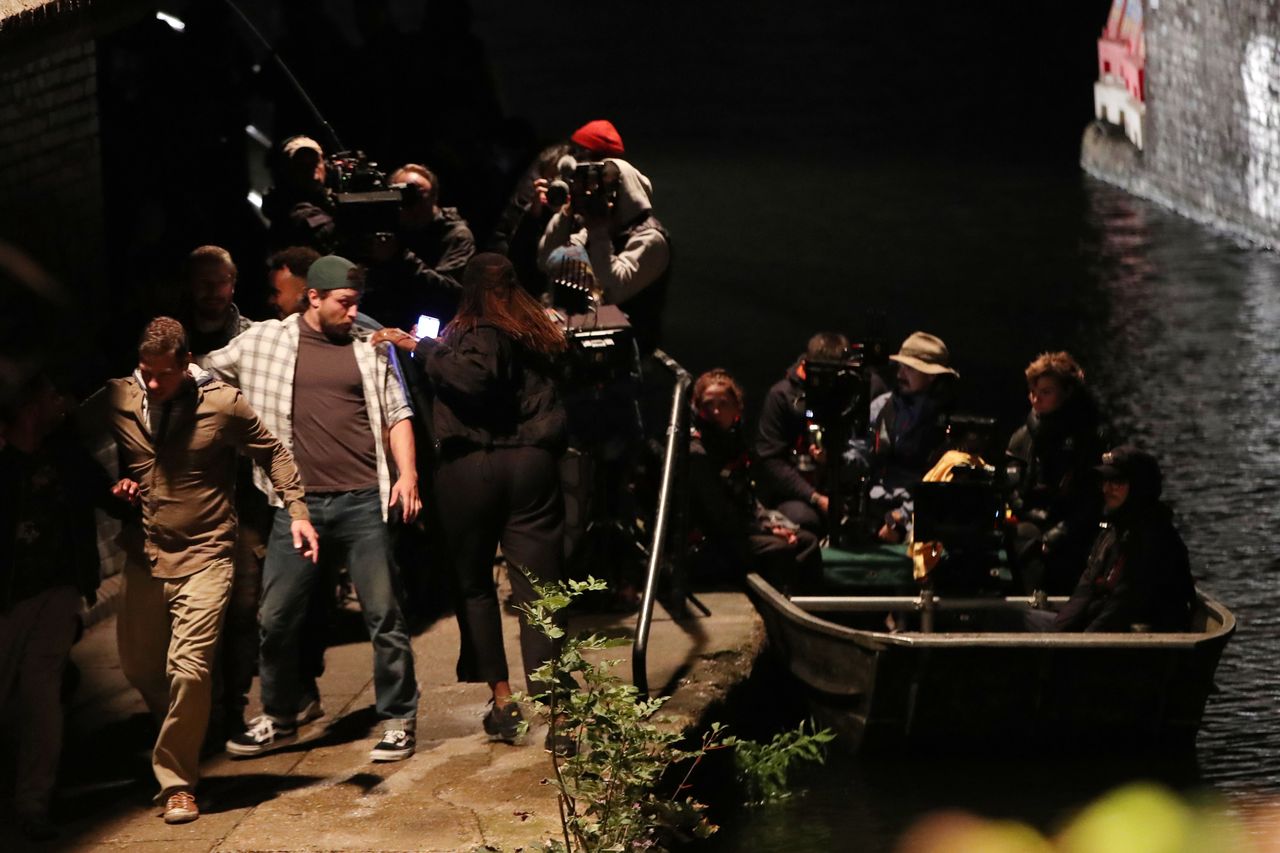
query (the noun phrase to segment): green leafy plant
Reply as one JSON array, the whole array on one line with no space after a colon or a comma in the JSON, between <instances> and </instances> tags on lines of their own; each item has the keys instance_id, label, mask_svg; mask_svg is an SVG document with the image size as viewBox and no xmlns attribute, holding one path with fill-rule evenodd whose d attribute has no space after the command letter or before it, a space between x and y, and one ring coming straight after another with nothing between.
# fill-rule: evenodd
<instances>
[{"instance_id":1,"label":"green leafy plant","mask_svg":"<svg viewBox=\"0 0 1280 853\"><path fill-rule=\"evenodd\" d=\"M533 697L546 703L550 724L550 741L566 747L552 752L553 780L557 788L562 837L546 843L544 849L561 853L598 853L639 850L662 851L670 838L707 838L717 829L705 816L705 806L690 795L690 777L710 752L732 747L742 750L744 742L726 734L725 726L713 724L692 748L680 748L683 733L655 718L666 698L640 700L636 688L613 673L619 660L593 659L597 653L631 643L631 639L594 634L582 637L567 637L560 614L577 596L606 589L599 579L542 584L531 578L540 598L521 608L531 625L559 643L559 654L532 674L532 681L549 687ZM771 744L750 744L740 774L754 795L767 798L784 790L786 769L796 760L822 760L821 746L832 738L827 732L806 734L803 729L778 736ZM659 794L660 782L683 769L683 775L668 793Z\"/></svg>"},{"instance_id":2,"label":"green leafy plant","mask_svg":"<svg viewBox=\"0 0 1280 853\"><path fill-rule=\"evenodd\" d=\"M818 730L810 720L808 724L810 731L806 731L806 723L801 723L796 729L779 733L769 743L763 744L748 740L737 740L734 756L737 777L747 790L749 803L763 803L790 796L786 775L795 762L822 762L825 758L823 747L836 737L829 729Z\"/></svg>"}]
</instances>

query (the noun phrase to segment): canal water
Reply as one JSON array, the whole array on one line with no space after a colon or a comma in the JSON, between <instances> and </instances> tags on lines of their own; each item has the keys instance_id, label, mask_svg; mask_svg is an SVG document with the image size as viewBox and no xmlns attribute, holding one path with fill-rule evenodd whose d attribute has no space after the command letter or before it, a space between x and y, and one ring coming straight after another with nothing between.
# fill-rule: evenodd
<instances>
[{"instance_id":1,"label":"canal water","mask_svg":"<svg viewBox=\"0 0 1280 853\"><path fill-rule=\"evenodd\" d=\"M1024 820L1050 832L1086 802L1125 780L1156 779L1185 792L1215 792L1243 802L1273 794L1280 783L1280 726L1274 661L1280 648L1275 531L1280 528L1280 432L1275 427L1280 395L1280 258L1216 233L1065 167L830 157L789 166L785 180L774 181L766 160L719 161L709 171L704 158L669 154L651 167L663 176L663 214L674 233L697 238L682 242L668 328L668 347L694 371L723 365L740 376L756 403L816 329L835 329L896 342L918 328L945 338L962 377L966 410L998 416L1008 435L1027 412L1021 369L1041 350L1066 348L1076 355L1121 437L1155 451L1166 469L1166 498L1175 508L1200 583L1234 609L1240 627L1222 660L1194 757L1172 760L1077 758L1078 743L1022 743L1014 758L920 756L871 762L833 756L826 766L798 773L794 797L760 808L720 811L721 832L706 849L768 851L885 851L922 814L947 807ZM707 186L709 178L726 186L750 184L760 191L754 203L728 205ZM801 712L778 705L779 720Z\"/></svg>"}]
</instances>

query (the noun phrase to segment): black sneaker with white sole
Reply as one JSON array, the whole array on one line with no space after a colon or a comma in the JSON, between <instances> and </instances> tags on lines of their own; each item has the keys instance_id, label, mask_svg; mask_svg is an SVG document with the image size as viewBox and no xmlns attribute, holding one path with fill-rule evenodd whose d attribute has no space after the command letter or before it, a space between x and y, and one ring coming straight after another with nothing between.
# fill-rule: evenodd
<instances>
[{"instance_id":1,"label":"black sneaker with white sole","mask_svg":"<svg viewBox=\"0 0 1280 853\"><path fill-rule=\"evenodd\" d=\"M415 754L416 740L414 732L398 729L389 728L383 732L381 739L371 750L369 754L370 760L377 762L384 762L404 760Z\"/></svg>"},{"instance_id":2,"label":"black sneaker with white sole","mask_svg":"<svg viewBox=\"0 0 1280 853\"><path fill-rule=\"evenodd\" d=\"M264 754L297 741L297 726L282 724L266 715L261 715L252 720L244 732L229 739L226 743L226 751L233 756L246 757Z\"/></svg>"}]
</instances>

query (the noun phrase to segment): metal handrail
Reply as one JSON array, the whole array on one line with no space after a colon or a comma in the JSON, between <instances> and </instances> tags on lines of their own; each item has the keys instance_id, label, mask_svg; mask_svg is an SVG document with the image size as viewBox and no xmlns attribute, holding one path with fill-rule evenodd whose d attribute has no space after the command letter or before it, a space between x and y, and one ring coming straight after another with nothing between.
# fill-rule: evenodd
<instances>
[{"instance_id":1,"label":"metal handrail","mask_svg":"<svg viewBox=\"0 0 1280 853\"><path fill-rule=\"evenodd\" d=\"M633 681L642 700L649 697L647 673L647 649L659 572L662 566L667 529L670 521L670 507L672 484L675 477L682 437L686 436L692 383L692 377L679 363L660 350L654 350L654 358L675 374L675 387L672 396L672 408L667 430L666 448L646 580L637 625L633 649Z\"/></svg>"}]
</instances>

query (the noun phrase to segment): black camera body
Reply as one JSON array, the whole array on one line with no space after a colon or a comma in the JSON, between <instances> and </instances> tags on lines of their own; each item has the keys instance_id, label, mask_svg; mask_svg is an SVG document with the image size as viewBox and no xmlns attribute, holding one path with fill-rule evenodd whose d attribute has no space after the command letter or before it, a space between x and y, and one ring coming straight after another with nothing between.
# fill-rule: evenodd
<instances>
[{"instance_id":1,"label":"black camera body","mask_svg":"<svg viewBox=\"0 0 1280 853\"><path fill-rule=\"evenodd\" d=\"M620 168L612 161L578 163L568 181L571 210L575 215L602 217L607 216L617 198L621 176Z\"/></svg>"},{"instance_id":2,"label":"black camera body","mask_svg":"<svg viewBox=\"0 0 1280 853\"><path fill-rule=\"evenodd\" d=\"M809 419L828 429L839 426L850 435L861 435L868 427L872 372L884 352L883 343L872 341L851 344L842 359L829 361L806 359L804 381L805 403Z\"/></svg>"},{"instance_id":3,"label":"black camera body","mask_svg":"<svg viewBox=\"0 0 1280 853\"><path fill-rule=\"evenodd\" d=\"M330 177L336 207L335 220L341 249L355 260L364 261L371 241L389 240L400 230L400 208L421 198L421 188L414 184L389 184L387 175L361 151L339 153L329 159L327 173Z\"/></svg>"}]
</instances>

